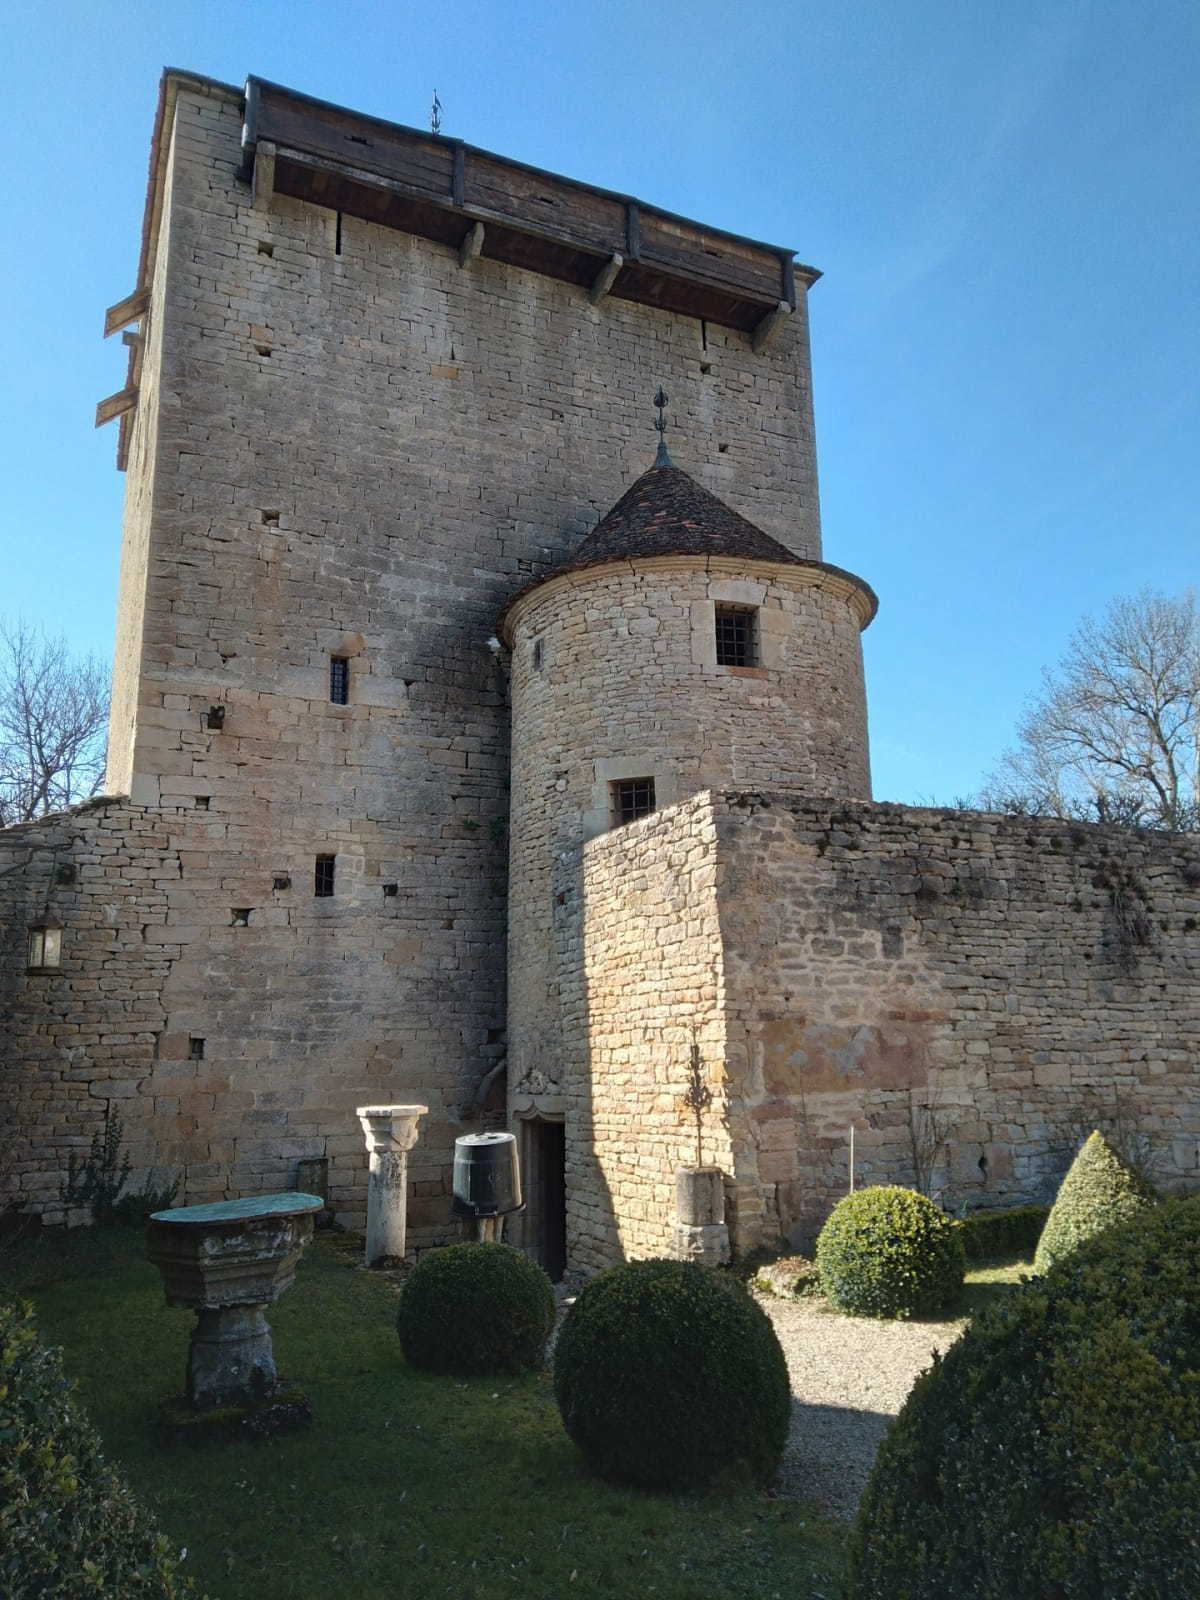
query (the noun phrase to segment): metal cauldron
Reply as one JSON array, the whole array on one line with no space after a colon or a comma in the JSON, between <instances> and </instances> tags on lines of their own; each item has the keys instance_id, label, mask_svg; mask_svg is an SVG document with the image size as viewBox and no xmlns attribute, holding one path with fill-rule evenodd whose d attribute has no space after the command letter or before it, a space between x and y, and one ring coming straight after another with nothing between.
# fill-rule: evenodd
<instances>
[{"instance_id":1,"label":"metal cauldron","mask_svg":"<svg viewBox=\"0 0 1200 1600\"><path fill-rule=\"evenodd\" d=\"M454 1215L475 1220L479 1225L480 1237L498 1237L497 1219L523 1209L515 1135L507 1132L489 1132L456 1138L454 1155L452 1211Z\"/></svg>"}]
</instances>

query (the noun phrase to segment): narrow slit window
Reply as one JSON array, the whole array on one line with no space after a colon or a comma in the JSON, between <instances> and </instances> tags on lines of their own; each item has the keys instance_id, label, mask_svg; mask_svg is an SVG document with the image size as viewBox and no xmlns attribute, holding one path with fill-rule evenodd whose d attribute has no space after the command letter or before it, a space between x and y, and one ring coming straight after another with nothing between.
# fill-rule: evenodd
<instances>
[{"instance_id":1,"label":"narrow slit window","mask_svg":"<svg viewBox=\"0 0 1200 1600\"><path fill-rule=\"evenodd\" d=\"M616 781L611 785L612 811L612 825L617 828L655 811L655 782L653 776Z\"/></svg>"},{"instance_id":2,"label":"narrow slit window","mask_svg":"<svg viewBox=\"0 0 1200 1600\"><path fill-rule=\"evenodd\" d=\"M314 896L319 897L329 897L334 896L336 855L331 854L316 855L315 863Z\"/></svg>"},{"instance_id":3,"label":"narrow slit window","mask_svg":"<svg viewBox=\"0 0 1200 1600\"><path fill-rule=\"evenodd\" d=\"M752 667L758 665L757 609L753 607L718 605L715 611L716 664L734 667Z\"/></svg>"},{"instance_id":4,"label":"narrow slit window","mask_svg":"<svg viewBox=\"0 0 1200 1600\"><path fill-rule=\"evenodd\" d=\"M333 656L330 660L330 703L342 705L348 704L349 694L349 657Z\"/></svg>"}]
</instances>

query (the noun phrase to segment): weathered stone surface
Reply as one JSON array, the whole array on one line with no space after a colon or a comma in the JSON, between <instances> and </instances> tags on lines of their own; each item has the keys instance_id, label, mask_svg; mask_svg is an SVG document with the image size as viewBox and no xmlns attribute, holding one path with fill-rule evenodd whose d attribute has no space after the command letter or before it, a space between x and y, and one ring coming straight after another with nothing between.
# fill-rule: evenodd
<instances>
[{"instance_id":1,"label":"weathered stone surface","mask_svg":"<svg viewBox=\"0 0 1200 1600\"><path fill-rule=\"evenodd\" d=\"M198 1319L189 1344L185 1398L197 1410L256 1404L272 1395L277 1383L270 1328L263 1311L293 1283L297 1262L313 1232L314 1197L287 1194L210 1207L194 1206L158 1213L147 1226L147 1255L162 1273L167 1304L195 1309Z\"/></svg>"}]
</instances>

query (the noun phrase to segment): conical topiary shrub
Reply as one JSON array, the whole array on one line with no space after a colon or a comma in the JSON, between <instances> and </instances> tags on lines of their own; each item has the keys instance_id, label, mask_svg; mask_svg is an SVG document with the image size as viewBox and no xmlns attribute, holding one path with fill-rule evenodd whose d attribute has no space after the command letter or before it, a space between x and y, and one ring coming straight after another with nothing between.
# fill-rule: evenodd
<instances>
[{"instance_id":1,"label":"conical topiary shrub","mask_svg":"<svg viewBox=\"0 0 1200 1600\"><path fill-rule=\"evenodd\" d=\"M1040 1238L1035 1256L1034 1271L1043 1274L1085 1241L1122 1222L1132 1219L1157 1201L1153 1188L1124 1160L1099 1131L1094 1131L1083 1144L1063 1181Z\"/></svg>"}]
</instances>

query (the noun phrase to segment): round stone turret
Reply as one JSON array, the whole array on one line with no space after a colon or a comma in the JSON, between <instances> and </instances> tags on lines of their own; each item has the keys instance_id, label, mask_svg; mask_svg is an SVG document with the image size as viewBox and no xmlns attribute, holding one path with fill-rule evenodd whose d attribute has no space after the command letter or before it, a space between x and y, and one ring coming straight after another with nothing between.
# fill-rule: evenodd
<instances>
[{"instance_id":1,"label":"round stone turret","mask_svg":"<svg viewBox=\"0 0 1200 1600\"><path fill-rule=\"evenodd\" d=\"M561 1059L557 962L572 940L563 923L567 900L554 877L582 841L707 789L762 789L861 800L871 797L860 633L877 610L875 596L863 581L834 566L798 557L663 458L639 478L561 568L513 597L499 625L512 662L512 747L510 843L509 1083L518 1115L538 1086L552 1108Z\"/></svg>"}]
</instances>

